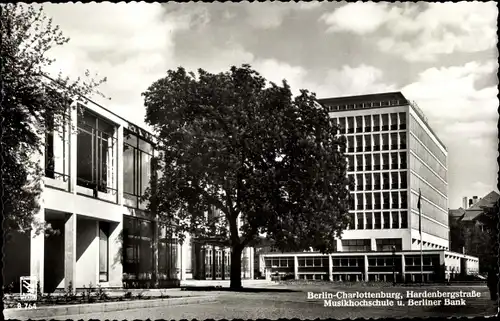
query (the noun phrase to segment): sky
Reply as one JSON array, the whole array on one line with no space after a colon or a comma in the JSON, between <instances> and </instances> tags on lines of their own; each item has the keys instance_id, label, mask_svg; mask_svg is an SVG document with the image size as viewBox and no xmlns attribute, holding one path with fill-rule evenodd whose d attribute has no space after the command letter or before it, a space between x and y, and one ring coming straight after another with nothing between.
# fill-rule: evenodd
<instances>
[{"instance_id":1,"label":"sky","mask_svg":"<svg viewBox=\"0 0 500 321\"><path fill-rule=\"evenodd\" d=\"M497 191L498 155L498 91L497 8L495 2L427 3L342 2L270 3L179 3L153 4L139 3L43 4L44 10L70 39L66 45L52 49L48 54L56 59L50 70L54 73L60 71L71 77L84 74L86 69L108 79L100 88L107 98L95 97L95 101L139 126L144 126L145 109L141 95L153 82L165 76L167 70L181 66L190 72L201 68L210 72L227 71L233 65L249 64L268 80L279 83L285 78L295 94L305 88L322 98L392 91L401 91L408 99L416 101L427 117L430 125L448 148L448 208L459 208L463 196L483 196L493 190Z\"/></svg>"}]
</instances>

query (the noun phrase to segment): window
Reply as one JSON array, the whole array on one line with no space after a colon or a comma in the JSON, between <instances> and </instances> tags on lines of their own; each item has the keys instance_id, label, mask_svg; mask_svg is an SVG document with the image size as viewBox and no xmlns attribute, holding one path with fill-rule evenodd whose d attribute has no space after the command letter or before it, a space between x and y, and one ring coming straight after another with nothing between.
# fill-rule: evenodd
<instances>
[{"instance_id":1,"label":"window","mask_svg":"<svg viewBox=\"0 0 500 321\"><path fill-rule=\"evenodd\" d=\"M346 119L345 117L341 117L340 119L339 117L339 121L338 123L340 128L339 129L341 130L339 130L341 134L347 133L346 132Z\"/></svg>"},{"instance_id":2,"label":"window","mask_svg":"<svg viewBox=\"0 0 500 321\"><path fill-rule=\"evenodd\" d=\"M373 224L372 213L366 213L366 229L373 229Z\"/></svg>"},{"instance_id":3,"label":"window","mask_svg":"<svg viewBox=\"0 0 500 321\"><path fill-rule=\"evenodd\" d=\"M394 189L398 189L400 188L398 182L399 175L398 172L392 172L390 173L391 179L391 188Z\"/></svg>"},{"instance_id":4,"label":"window","mask_svg":"<svg viewBox=\"0 0 500 321\"><path fill-rule=\"evenodd\" d=\"M364 151L371 151L372 148L371 135L365 135L364 138L365 144Z\"/></svg>"},{"instance_id":5,"label":"window","mask_svg":"<svg viewBox=\"0 0 500 321\"><path fill-rule=\"evenodd\" d=\"M398 133L392 132L394 133L390 133L390 139L391 149L394 150L398 149Z\"/></svg>"},{"instance_id":6,"label":"window","mask_svg":"<svg viewBox=\"0 0 500 321\"><path fill-rule=\"evenodd\" d=\"M373 149L375 151L379 151L381 148L380 135L378 134L374 134L373 137L373 146L374 144Z\"/></svg>"},{"instance_id":7,"label":"window","mask_svg":"<svg viewBox=\"0 0 500 321\"><path fill-rule=\"evenodd\" d=\"M356 151L358 152L362 152L363 150L363 136L361 135L357 135L356 138Z\"/></svg>"},{"instance_id":8,"label":"window","mask_svg":"<svg viewBox=\"0 0 500 321\"><path fill-rule=\"evenodd\" d=\"M390 126L391 130L397 130L398 128L398 124L397 126L398 120L398 114L396 113L391 113L390 116Z\"/></svg>"},{"instance_id":9,"label":"window","mask_svg":"<svg viewBox=\"0 0 500 321\"><path fill-rule=\"evenodd\" d=\"M402 240L399 238L388 238L386 239L376 239L377 251L392 251L393 247L394 247L396 251L401 251L402 247Z\"/></svg>"},{"instance_id":10,"label":"window","mask_svg":"<svg viewBox=\"0 0 500 321\"><path fill-rule=\"evenodd\" d=\"M380 115L373 115L373 131L380 131Z\"/></svg>"},{"instance_id":11,"label":"window","mask_svg":"<svg viewBox=\"0 0 500 321\"><path fill-rule=\"evenodd\" d=\"M357 204L357 208L358 210L362 210L364 205L363 196L363 194L362 193L358 193L357 195L356 193ZM361 183L362 185L362 182Z\"/></svg>"},{"instance_id":12,"label":"window","mask_svg":"<svg viewBox=\"0 0 500 321\"><path fill-rule=\"evenodd\" d=\"M347 144L348 152L354 152L355 149L354 136L347 136Z\"/></svg>"},{"instance_id":13,"label":"window","mask_svg":"<svg viewBox=\"0 0 500 321\"><path fill-rule=\"evenodd\" d=\"M141 209L145 209L146 204L140 202L140 197L142 197L149 186L152 173L152 165L153 149L152 144L138 137L129 131L125 131L124 134L123 160L124 178L124 198L130 201L127 205L134 207L140 207Z\"/></svg>"},{"instance_id":14,"label":"window","mask_svg":"<svg viewBox=\"0 0 500 321\"><path fill-rule=\"evenodd\" d=\"M383 133L382 136L382 149L380 150L389 150L389 143L390 145L389 138L389 134L387 133Z\"/></svg>"},{"instance_id":15,"label":"window","mask_svg":"<svg viewBox=\"0 0 500 321\"><path fill-rule=\"evenodd\" d=\"M392 228L394 229L398 229L399 227L399 213L397 212L393 212L391 213L392 215Z\"/></svg>"},{"instance_id":16,"label":"window","mask_svg":"<svg viewBox=\"0 0 500 321\"><path fill-rule=\"evenodd\" d=\"M382 168L384 169L388 169L390 168L389 155L388 153L383 153L382 156Z\"/></svg>"},{"instance_id":17,"label":"window","mask_svg":"<svg viewBox=\"0 0 500 321\"><path fill-rule=\"evenodd\" d=\"M382 125L382 131L385 131L389 130L389 115L387 114L383 114L381 115L382 119L381 123Z\"/></svg>"},{"instance_id":18,"label":"window","mask_svg":"<svg viewBox=\"0 0 500 321\"><path fill-rule=\"evenodd\" d=\"M401 203L401 207L402 209L406 209L408 208L407 199L407 193L405 190L403 193L402 191L400 195Z\"/></svg>"},{"instance_id":19,"label":"window","mask_svg":"<svg viewBox=\"0 0 500 321\"><path fill-rule=\"evenodd\" d=\"M364 161L365 167L363 168L367 171L372 170L372 167L371 154L365 154L364 157Z\"/></svg>"},{"instance_id":20,"label":"window","mask_svg":"<svg viewBox=\"0 0 500 321\"><path fill-rule=\"evenodd\" d=\"M347 124L348 124L347 128L347 132L350 133L354 133L355 126L354 125L354 117L347 117Z\"/></svg>"},{"instance_id":21,"label":"window","mask_svg":"<svg viewBox=\"0 0 500 321\"><path fill-rule=\"evenodd\" d=\"M55 169L54 148L54 118L51 113L47 112L47 115L45 121L46 125L45 146L45 176L51 178L55 178L55 172L54 174Z\"/></svg>"},{"instance_id":22,"label":"window","mask_svg":"<svg viewBox=\"0 0 500 321\"><path fill-rule=\"evenodd\" d=\"M366 204L365 208L370 210L374 208L373 207L372 202L373 204L372 197L372 193L367 193L366 195L365 193Z\"/></svg>"},{"instance_id":23,"label":"window","mask_svg":"<svg viewBox=\"0 0 500 321\"><path fill-rule=\"evenodd\" d=\"M407 187L407 172L405 171L403 172L399 172L400 176L400 184L401 188L406 189Z\"/></svg>"},{"instance_id":24,"label":"window","mask_svg":"<svg viewBox=\"0 0 500 321\"><path fill-rule=\"evenodd\" d=\"M356 116L355 121L356 119L356 132L362 132L363 126L363 117L361 116Z\"/></svg>"},{"instance_id":25,"label":"window","mask_svg":"<svg viewBox=\"0 0 500 321\"><path fill-rule=\"evenodd\" d=\"M399 115L399 128L402 129L406 129L406 113L404 112L400 112Z\"/></svg>"},{"instance_id":26,"label":"window","mask_svg":"<svg viewBox=\"0 0 500 321\"><path fill-rule=\"evenodd\" d=\"M153 222L146 220L128 216L124 216L124 226L123 230L124 242L124 257L123 272L136 279L151 279L153 271L153 234Z\"/></svg>"},{"instance_id":27,"label":"window","mask_svg":"<svg viewBox=\"0 0 500 321\"><path fill-rule=\"evenodd\" d=\"M374 173L374 189L376 190L380 190L381 188L381 177L380 173Z\"/></svg>"},{"instance_id":28,"label":"window","mask_svg":"<svg viewBox=\"0 0 500 321\"><path fill-rule=\"evenodd\" d=\"M172 279L176 278L177 246L177 240L173 236L173 232L166 227L162 227L159 229L158 252L158 269L159 277L163 279ZM192 246L195 246L197 251L198 250L201 252L206 254L208 252L203 247L203 245L194 243Z\"/></svg>"},{"instance_id":29,"label":"window","mask_svg":"<svg viewBox=\"0 0 500 321\"><path fill-rule=\"evenodd\" d=\"M362 213L357 213L357 229L364 229L364 216L363 218L364 214Z\"/></svg>"},{"instance_id":30,"label":"window","mask_svg":"<svg viewBox=\"0 0 500 321\"><path fill-rule=\"evenodd\" d=\"M356 174L356 182L357 190L363 190L363 175L361 174Z\"/></svg>"},{"instance_id":31,"label":"window","mask_svg":"<svg viewBox=\"0 0 500 321\"><path fill-rule=\"evenodd\" d=\"M383 172L382 175L382 179L383 189L390 189L390 176L389 172ZM385 155L387 155L386 153Z\"/></svg>"},{"instance_id":32,"label":"window","mask_svg":"<svg viewBox=\"0 0 500 321\"><path fill-rule=\"evenodd\" d=\"M390 227L390 213L388 212L383 212L383 228L385 229L389 229Z\"/></svg>"},{"instance_id":33,"label":"window","mask_svg":"<svg viewBox=\"0 0 500 321\"><path fill-rule=\"evenodd\" d=\"M108 282L109 252L109 241L108 243L109 235L109 223L100 220L99 225L99 282Z\"/></svg>"},{"instance_id":34,"label":"window","mask_svg":"<svg viewBox=\"0 0 500 321\"><path fill-rule=\"evenodd\" d=\"M406 147L406 132L400 132L398 133L399 137L400 149L406 149L407 145Z\"/></svg>"},{"instance_id":35,"label":"window","mask_svg":"<svg viewBox=\"0 0 500 321\"><path fill-rule=\"evenodd\" d=\"M373 184L372 181L372 174L368 173L369 174L365 174L365 190L372 190L373 186L371 185Z\"/></svg>"},{"instance_id":36,"label":"window","mask_svg":"<svg viewBox=\"0 0 500 321\"><path fill-rule=\"evenodd\" d=\"M365 128L365 132L370 132L371 130L371 117L370 115L366 115L365 117L364 115Z\"/></svg>"},{"instance_id":37,"label":"window","mask_svg":"<svg viewBox=\"0 0 500 321\"><path fill-rule=\"evenodd\" d=\"M391 208L395 209L399 209L400 204L399 203L399 192L391 192L392 203Z\"/></svg>"},{"instance_id":38,"label":"window","mask_svg":"<svg viewBox=\"0 0 500 321\"><path fill-rule=\"evenodd\" d=\"M363 155L358 155L360 154L356 155L356 157L357 167L356 167L358 171L363 171Z\"/></svg>"},{"instance_id":39,"label":"window","mask_svg":"<svg viewBox=\"0 0 500 321\"><path fill-rule=\"evenodd\" d=\"M398 153L390 153L391 162L391 169L398 169L399 166L398 162L399 160Z\"/></svg>"},{"instance_id":40,"label":"window","mask_svg":"<svg viewBox=\"0 0 500 321\"><path fill-rule=\"evenodd\" d=\"M380 229L382 228L381 217L381 213L379 212L375 212L374 215L374 229Z\"/></svg>"},{"instance_id":41,"label":"window","mask_svg":"<svg viewBox=\"0 0 500 321\"><path fill-rule=\"evenodd\" d=\"M358 239L356 240L342 240L343 251L348 252L361 252L370 251L371 249L370 243L370 239ZM346 265L350 262L345 262L347 263Z\"/></svg>"},{"instance_id":42,"label":"window","mask_svg":"<svg viewBox=\"0 0 500 321\"><path fill-rule=\"evenodd\" d=\"M379 154L373 154L373 170L380 170L381 168L381 164L380 159L381 155Z\"/></svg>"},{"instance_id":43,"label":"window","mask_svg":"<svg viewBox=\"0 0 500 321\"><path fill-rule=\"evenodd\" d=\"M115 155L116 139L114 136L115 129L113 125L98 117L85 109L82 117L78 118L77 156L77 184L81 186L102 192L106 192L109 190L115 190L114 174L116 158Z\"/></svg>"}]
</instances>

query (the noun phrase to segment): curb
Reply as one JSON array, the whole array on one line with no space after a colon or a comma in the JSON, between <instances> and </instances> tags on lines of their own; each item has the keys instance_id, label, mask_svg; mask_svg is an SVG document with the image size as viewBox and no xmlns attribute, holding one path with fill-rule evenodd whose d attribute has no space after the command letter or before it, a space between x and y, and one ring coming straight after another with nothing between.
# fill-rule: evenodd
<instances>
[{"instance_id":1,"label":"curb","mask_svg":"<svg viewBox=\"0 0 500 321\"><path fill-rule=\"evenodd\" d=\"M173 306L185 304L193 304L205 302L215 301L215 296L198 296L196 297L190 297L170 298L160 299L142 300L123 302L115 302L71 305L51 306L45 306L34 309L20 309L12 308L4 310L4 319L21 319L42 318L46 318L69 315L77 315L91 313L99 313L146 308L152 308L162 306Z\"/></svg>"}]
</instances>

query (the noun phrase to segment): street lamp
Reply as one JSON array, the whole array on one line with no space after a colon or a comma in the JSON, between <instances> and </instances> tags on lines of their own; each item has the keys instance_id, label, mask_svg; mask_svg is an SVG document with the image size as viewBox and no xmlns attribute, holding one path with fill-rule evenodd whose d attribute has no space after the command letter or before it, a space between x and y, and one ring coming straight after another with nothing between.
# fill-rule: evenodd
<instances>
[{"instance_id":1,"label":"street lamp","mask_svg":"<svg viewBox=\"0 0 500 321\"><path fill-rule=\"evenodd\" d=\"M392 262L393 278L393 286L397 285L396 284L396 280L395 265L395 256L396 248L393 244L392 249Z\"/></svg>"}]
</instances>

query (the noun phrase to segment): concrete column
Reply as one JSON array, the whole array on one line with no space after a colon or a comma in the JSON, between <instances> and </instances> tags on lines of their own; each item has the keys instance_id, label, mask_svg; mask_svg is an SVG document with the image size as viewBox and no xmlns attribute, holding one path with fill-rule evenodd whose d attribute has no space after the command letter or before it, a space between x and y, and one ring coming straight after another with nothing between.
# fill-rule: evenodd
<instances>
[{"instance_id":1,"label":"concrete column","mask_svg":"<svg viewBox=\"0 0 500 321\"><path fill-rule=\"evenodd\" d=\"M68 136L69 142L69 173L70 177L69 190L71 193L76 194L77 178L77 115L78 115L76 103L71 106L70 116L69 137Z\"/></svg>"},{"instance_id":2,"label":"concrete column","mask_svg":"<svg viewBox=\"0 0 500 321\"><path fill-rule=\"evenodd\" d=\"M45 239L45 234L42 230L37 236L32 228L31 234L30 247L30 276L36 278L40 285L40 289L43 294L44 288L44 261ZM41 222L45 222L45 209L41 206L38 213L35 216L35 220Z\"/></svg>"},{"instance_id":3,"label":"concrete column","mask_svg":"<svg viewBox=\"0 0 500 321\"><path fill-rule=\"evenodd\" d=\"M375 251L377 250L376 243L376 239L374 238L372 238L370 239L371 251Z\"/></svg>"},{"instance_id":4,"label":"concrete column","mask_svg":"<svg viewBox=\"0 0 500 321\"><path fill-rule=\"evenodd\" d=\"M298 259L297 255L294 255L294 276L297 281L299 279L298 270Z\"/></svg>"},{"instance_id":5,"label":"concrete column","mask_svg":"<svg viewBox=\"0 0 500 321\"><path fill-rule=\"evenodd\" d=\"M77 214L73 213L66 216L64 235L64 246L65 250L64 255L65 255L64 262L64 280L65 280L64 284L65 290L69 288L73 291L75 291L76 285L76 254L77 218Z\"/></svg>"},{"instance_id":6,"label":"concrete column","mask_svg":"<svg viewBox=\"0 0 500 321\"><path fill-rule=\"evenodd\" d=\"M366 283L368 280L368 267L369 265L368 260L368 256L366 255L364 255L364 279Z\"/></svg>"},{"instance_id":7,"label":"concrete column","mask_svg":"<svg viewBox=\"0 0 500 321\"><path fill-rule=\"evenodd\" d=\"M217 257L216 252L217 250L215 246L212 246L212 280L216 280L216 273L217 261Z\"/></svg>"},{"instance_id":8,"label":"concrete column","mask_svg":"<svg viewBox=\"0 0 500 321\"><path fill-rule=\"evenodd\" d=\"M329 281L333 281L333 267L332 256L330 255L328 255L328 275Z\"/></svg>"},{"instance_id":9,"label":"concrete column","mask_svg":"<svg viewBox=\"0 0 500 321\"><path fill-rule=\"evenodd\" d=\"M339 252L343 252L342 242L341 239L336 238L338 239L336 239L337 245L337 251Z\"/></svg>"},{"instance_id":10,"label":"concrete column","mask_svg":"<svg viewBox=\"0 0 500 321\"><path fill-rule=\"evenodd\" d=\"M252 246L249 250L250 256L249 254L250 259L249 263L250 273L250 279L252 279L252 281L255 277L254 272L254 264L255 266L254 257L254 249Z\"/></svg>"},{"instance_id":11,"label":"concrete column","mask_svg":"<svg viewBox=\"0 0 500 321\"><path fill-rule=\"evenodd\" d=\"M406 280L406 272L405 259L405 255L403 254L402 253L401 258L402 265L401 268L402 278L403 284Z\"/></svg>"},{"instance_id":12,"label":"concrete column","mask_svg":"<svg viewBox=\"0 0 500 321\"><path fill-rule=\"evenodd\" d=\"M117 160L117 164L114 173L113 173L116 181L115 188L117 188L117 204L122 205L123 203L123 180L124 182L123 173L123 140L124 142L123 134L124 130L123 126L119 126L117 132L117 149L116 147L117 154L116 156Z\"/></svg>"},{"instance_id":13,"label":"concrete column","mask_svg":"<svg viewBox=\"0 0 500 321\"><path fill-rule=\"evenodd\" d=\"M226 267L225 265L226 249L224 248L222 248L221 253L221 279L224 280L225 280L225 271Z\"/></svg>"}]
</instances>

